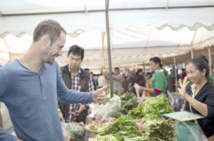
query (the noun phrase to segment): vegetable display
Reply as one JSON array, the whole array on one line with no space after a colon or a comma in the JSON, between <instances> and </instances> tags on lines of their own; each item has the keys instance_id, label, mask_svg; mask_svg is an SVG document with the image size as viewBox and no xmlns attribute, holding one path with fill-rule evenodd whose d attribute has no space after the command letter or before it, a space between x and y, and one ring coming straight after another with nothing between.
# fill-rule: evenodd
<instances>
[{"instance_id":1,"label":"vegetable display","mask_svg":"<svg viewBox=\"0 0 214 141\"><path fill-rule=\"evenodd\" d=\"M164 119L159 116L162 114L164 114L173 112L173 108L169 104L168 100L164 94L161 94L156 97L150 98L148 99L141 105L128 111L126 115L122 115L116 120L112 123L106 126L98 128L97 131L99 135L98 136L97 141L105 141L106 138L109 141L175 141L175 134L173 126L174 122L170 119ZM127 96L132 96L130 95L122 97L124 98L128 98L126 100L130 102L130 101L134 99L133 97L129 97ZM123 106L124 105L129 105L130 103L127 104L123 104L123 100L121 98L122 102L122 108ZM136 126L136 122L137 124L138 126ZM141 128L139 128L140 124Z\"/></svg>"}]
</instances>

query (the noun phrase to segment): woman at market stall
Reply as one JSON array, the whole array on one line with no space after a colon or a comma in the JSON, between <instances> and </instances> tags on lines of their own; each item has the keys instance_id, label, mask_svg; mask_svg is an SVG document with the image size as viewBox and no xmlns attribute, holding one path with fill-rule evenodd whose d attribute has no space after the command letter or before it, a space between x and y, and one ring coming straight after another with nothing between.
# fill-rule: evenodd
<instances>
[{"instance_id":1,"label":"woman at market stall","mask_svg":"<svg viewBox=\"0 0 214 141\"><path fill-rule=\"evenodd\" d=\"M214 141L214 91L214 87L209 81L209 68L208 61L205 56L200 56L200 57L192 59L186 63L186 71L187 75L184 79L183 82L179 79L180 88L178 88L178 90L180 94L186 101L185 109L184 110L204 116L204 118L196 120L194 121L200 126L202 133L204 133L208 139L210 141ZM189 82L192 82L192 87L191 85L192 90L192 94L190 95L187 93L186 88Z\"/></svg>"},{"instance_id":2,"label":"woman at market stall","mask_svg":"<svg viewBox=\"0 0 214 141\"><path fill-rule=\"evenodd\" d=\"M140 85L139 90L140 91L144 91L149 92L151 97L154 97L162 93L166 94L166 90L167 82L166 77L164 73L164 69L163 71L162 66L161 59L158 57L152 57L154 58L150 58L150 62L151 72L153 73L152 76L151 80L150 81L150 86L148 87L141 87Z\"/></svg>"}]
</instances>

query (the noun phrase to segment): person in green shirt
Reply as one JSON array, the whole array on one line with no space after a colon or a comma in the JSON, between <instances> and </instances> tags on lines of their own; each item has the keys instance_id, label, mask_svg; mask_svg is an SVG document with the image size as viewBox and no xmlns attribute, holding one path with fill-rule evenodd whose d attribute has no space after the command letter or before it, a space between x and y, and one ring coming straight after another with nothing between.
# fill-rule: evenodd
<instances>
[{"instance_id":1,"label":"person in green shirt","mask_svg":"<svg viewBox=\"0 0 214 141\"><path fill-rule=\"evenodd\" d=\"M213 73L210 73L209 76L209 81L213 86L214 84L214 77Z\"/></svg>"},{"instance_id":2,"label":"person in green shirt","mask_svg":"<svg viewBox=\"0 0 214 141\"><path fill-rule=\"evenodd\" d=\"M140 91L144 91L149 92L151 97L154 97L162 93L166 94L166 90L167 84L166 75L165 77L164 70L162 68L161 59L158 57L152 57L154 58L150 58L150 62L151 72L153 72L149 88L145 87L141 87L140 85L139 89Z\"/></svg>"}]
</instances>

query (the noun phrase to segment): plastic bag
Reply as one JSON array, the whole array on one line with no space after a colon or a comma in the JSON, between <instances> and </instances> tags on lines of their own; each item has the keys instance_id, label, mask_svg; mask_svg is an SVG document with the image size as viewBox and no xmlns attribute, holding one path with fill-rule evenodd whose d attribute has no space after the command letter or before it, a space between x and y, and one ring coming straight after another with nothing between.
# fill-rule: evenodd
<instances>
[{"instance_id":1,"label":"plastic bag","mask_svg":"<svg viewBox=\"0 0 214 141\"><path fill-rule=\"evenodd\" d=\"M136 83L135 82L134 86L138 99L140 96L139 92L139 88L140 86Z\"/></svg>"},{"instance_id":2,"label":"plastic bag","mask_svg":"<svg viewBox=\"0 0 214 141\"><path fill-rule=\"evenodd\" d=\"M97 121L99 122L103 122L106 118L111 117L118 117L120 113L121 104L121 100L119 96L115 95L110 99L111 100L104 105L102 107L98 112L97 110L96 117L95 115Z\"/></svg>"},{"instance_id":3,"label":"plastic bag","mask_svg":"<svg viewBox=\"0 0 214 141\"><path fill-rule=\"evenodd\" d=\"M193 127L192 127L187 124L185 123L187 122L183 122L183 123L190 131L189 137L189 141L208 141L208 140L204 134L200 131L200 128L199 131L196 132Z\"/></svg>"},{"instance_id":4,"label":"plastic bag","mask_svg":"<svg viewBox=\"0 0 214 141\"><path fill-rule=\"evenodd\" d=\"M179 122L175 124L175 129L177 140L178 141L182 141L186 140L191 141L208 141L205 135L200 131L200 127L196 124L192 122Z\"/></svg>"},{"instance_id":5,"label":"plastic bag","mask_svg":"<svg viewBox=\"0 0 214 141\"><path fill-rule=\"evenodd\" d=\"M84 141L84 127L79 124L79 123L74 122L71 122L67 123L61 123L63 132L63 135L66 141Z\"/></svg>"},{"instance_id":6,"label":"plastic bag","mask_svg":"<svg viewBox=\"0 0 214 141\"><path fill-rule=\"evenodd\" d=\"M167 94L169 102L171 105L172 107L173 105L175 100L174 99L170 91L167 90Z\"/></svg>"}]
</instances>

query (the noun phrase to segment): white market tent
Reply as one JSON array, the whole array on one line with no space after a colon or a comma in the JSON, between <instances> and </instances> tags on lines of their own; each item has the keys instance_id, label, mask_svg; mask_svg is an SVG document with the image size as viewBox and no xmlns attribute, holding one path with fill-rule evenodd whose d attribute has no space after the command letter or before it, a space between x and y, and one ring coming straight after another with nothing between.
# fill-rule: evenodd
<instances>
[{"instance_id":1,"label":"white market tent","mask_svg":"<svg viewBox=\"0 0 214 141\"><path fill-rule=\"evenodd\" d=\"M110 44L112 56L112 67L128 67L148 61L150 57L157 56L163 58L176 57L177 61L184 61L188 58L191 58L190 52L208 47L210 50L214 42L214 10L214 0L124 0L109 0L109 25L106 21L106 0L100 0L42 0L0 0L0 59L13 59L18 57L28 50L32 39L33 30L40 21L47 19L56 19L65 28L68 33L63 56L57 59L61 66L66 64L66 52L71 45L77 44L85 48L85 57L82 66L92 69L97 69L103 66L108 67L108 56L107 51L108 47L107 40L106 25L110 30ZM173 62L172 58L166 60L166 62ZM212 51L209 50L212 56ZM207 50L204 52L207 54Z\"/></svg>"}]
</instances>

